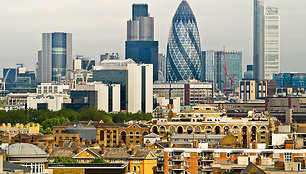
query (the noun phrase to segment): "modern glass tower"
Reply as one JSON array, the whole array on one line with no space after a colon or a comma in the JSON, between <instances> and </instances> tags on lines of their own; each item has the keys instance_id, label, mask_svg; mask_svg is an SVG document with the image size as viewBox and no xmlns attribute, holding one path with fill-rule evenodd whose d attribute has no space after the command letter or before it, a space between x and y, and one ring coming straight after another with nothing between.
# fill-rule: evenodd
<instances>
[{"instance_id":1,"label":"modern glass tower","mask_svg":"<svg viewBox=\"0 0 306 174\"><path fill-rule=\"evenodd\" d=\"M175 81L196 79L197 80L201 80L201 72L202 68L201 59L201 51L200 38L198 29L196 19L188 3L184 0L183 0L178 7L174 16L172 22L170 29L169 37L167 47L167 59L166 57L167 65L167 81Z\"/></svg>"},{"instance_id":2,"label":"modern glass tower","mask_svg":"<svg viewBox=\"0 0 306 174\"><path fill-rule=\"evenodd\" d=\"M43 83L60 82L61 78L66 75L66 70L72 70L72 34L70 33L54 32L56 33L42 33L42 51L39 51L38 58L38 83Z\"/></svg>"}]
</instances>

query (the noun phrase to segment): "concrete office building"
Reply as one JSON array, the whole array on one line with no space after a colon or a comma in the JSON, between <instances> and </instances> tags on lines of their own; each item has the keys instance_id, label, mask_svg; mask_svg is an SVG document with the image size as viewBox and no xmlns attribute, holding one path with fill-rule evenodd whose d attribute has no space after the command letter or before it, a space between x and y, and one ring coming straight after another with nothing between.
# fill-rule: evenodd
<instances>
[{"instance_id":1,"label":"concrete office building","mask_svg":"<svg viewBox=\"0 0 306 174\"><path fill-rule=\"evenodd\" d=\"M125 110L128 112L137 113L135 112L141 111L147 113L151 113L153 110L153 80L152 82L153 74L153 66L149 64L136 64L131 58L126 60L106 60L101 63L101 66L95 66L93 73L93 81L99 81L105 84L120 84L120 110Z\"/></svg>"},{"instance_id":2,"label":"concrete office building","mask_svg":"<svg viewBox=\"0 0 306 174\"><path fill-rule=\"evenodd\" d=\"M36 89L37 94L67 94L69 90L69 85L53 85L50 83L40 83L42 84L38 85L37 90Z\"/></svg>"},{"instance_id":3,"label":"concrete office building","mask_svg":"<svg viewBox=\"0 0 306 174\"><path fill-rule=\"evenodd\" d=\"M120 84L113 84L91 83L87 83L89 84L81 85L76 85L76 89L71 91L70 98L71 96L71 103L69 104L65 104L64 108L77 109L79 109L85 106L89 106L94 107L99 110L102 110L106 112L120 112Z\"/></svg>"},{"instance_id":4,"label":"concrete office building","mask_svg":"<svg viewBox=\"0 0 306 174\"><path fill-rule=\"evenodd\" d=\"M280 17L278 12L278 8L264 5L264 2L260 0L254 0L254 14L253 39L254 43L253 54L254 78L257 80L272 79L274 73L280 73Z\"/></svg>"},{"instance_id":5,"label":"concrete office building","mask_svg":"<svg viewBox=\"0 0 306 174\"><path fill-rule=\"evenodd\" d=\"M60 83L62 78L66 75L66 70L72 70L73 67L72 62L72 33L55 32L53 33L42 33L42 50L38 52L38 65L37 69L38 79L38 83L48 83L55 82Z\"/></svg>"},{"instance_id":6,"label":"concrete office building","mask_svg":"<svg viewBox=\"0 0 306 174\"><path fill-rule=\"evenodd\" d=\"M158 97L164 97L168 98L175 97L179 97L181 106L191 105L195 105L204 103L206 99L211 98L213 95L213 86L211 83L195 82L179 82L175 83L154 83L153 93Z\"/></svg>"},{"instance_id":7,"label":"concrete office building","mask_svg":"<svg viewBox=\"0 0 306 174\"><path fill-rule=\"evenodd\" d=\"M28 96L27 99L27 109L47 110L56 111L61 110L62 108L62 104L65 103L70 103L70 98L68 94L50 94L48 95L44 94L42 95Z\"/></svg>"},{"instance_id":8,"label":"concrete office building","mask_svg":"<svg viewBox=\"0 0 306 174\"><path fill-rule=\"evenodd\" d=\"M158 80L158 41L154 41L154 18L149 16L148 9L148 4L133 4L132 19L127 22L127 40L125 43L125 55L126 59L131 58L137 63L153 64L153 80L156 81Z\"/></svg>"},{"instance_id":9,"label":"concrete office building","mask_svg":"<svg viewBox=\"0 0 306 174\"><path fill-rule=\"evenodd\" d=\"M104 60L119 60L120 58L119 53L104 53L106 54L101 54L100 57L100 62L102 62Z\"/></svg>"},{"instance_id":10,"label":"concrete office building","mask_svg":"<svg viewBox=\"0 0 306 174\"><path fill-rule=\"evenodd\" d=\"M95 65L95 61L94 59L82 56L80 56L78 55L73 61L73 69L74 71L78 71L82 70L84 71L88 71L92 70Z\"/></svg>"}]
</instances>

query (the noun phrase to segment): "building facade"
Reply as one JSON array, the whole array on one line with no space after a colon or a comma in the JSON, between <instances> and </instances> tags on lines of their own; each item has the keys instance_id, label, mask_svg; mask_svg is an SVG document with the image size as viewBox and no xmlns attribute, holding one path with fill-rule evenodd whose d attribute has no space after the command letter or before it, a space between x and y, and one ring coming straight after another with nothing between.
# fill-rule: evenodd
<instances>
[{"instance_id":1,"label":"building facade","mask_svg":"<svg viewBox=\"0 0 306 174\"><path fill-rule=\"evenodd\" d=\"M125 43L125 55L126 59L131 58L137 63L153 64L153 81L158 81L158 41L154 41L154 18L149 16L148 9L148 4L133 4L132 19L127 22L127 40Z\"/></svg>"},{"instance_id":2,"label":"building facade","mask_svg":"<svg viewBox=\"0 0 306 174\"><path fill-rule=\"evenodd\" d=\"M280 73L280 17L278 12L278 8L264 5L264 2L260 0L254 0L254 21L253 36L254 46L253 51L254 51L253 55L254 77L257 80L262 80L266 79L269 80L273 78L273 73Z\"/></svg>"},{"instance_id":3,"label":"building facade","mask_svg":"<svg viewBox=\"0 0 306 174\"><path fill-rule=\"evenodd\" d=\"M38 52L38 66L37 70L38 78L38 83L43 83L60 82L62 77L66 75L66 70L72 70L72 33L53 32L55 33L42 33L42 50Z\"/></svg>"},{"instance_id":4,"label":"building facade","mask_svg":"<svg viewBox=\"0 0 306 174\"><path fill-rule=\"evenodd\" d=\"M190 105L195 105L204 103L206 99L207 99L213 96L213 86L211 83L197 82L180 82L176 83L154 83L153 92L157 97L163 97L168 98L175 97L179 97L181 106Z\"/></svg>"},{"instance_id":5,"label":"building facade","mask_svg":"<svg viewBox=\"0 0 306 174\"><path fill-rule=\"evenodd\" d=\"M200 38L198 29L196 19L188 3L185 0L180 3L172 20L168 41L167 48L167 81L174 82L184 80L193 80L191 79L201 80L202 63L201 62L201 49Z\"/></svg>"},{"instance_id":6,"label":"building facade","mask_svg":"<svg viewBox=\"0 0 306 174\"><path fill-rule=\"evenodd\" d=\"M293 91L291 92L300 93L304 93L306 88L306 73L278 73L280 74L275 74L273 79L278 83L278 88L282 89L283 88L292 88Z\"/></svg>"},{"instance_id":7,"label":"building facade","mask_svg":"<svg viewBox=\"0 0 306 174\"><path fill-rule=\"evenodd\" d=\"M203 81L215 84L214 85L215 90L223 92L225 91L225 84L224 84L226 81L226 89L234 89L234 88L239 86L238 82L242 79L242 52L238 51L221 51L209 50L207 51L203 51L202 54L202 65L203 63L202 76L203 76L202 81ZM227 75L225 73L225 65L228 74L232 80L236 83L231 83L231 81Z\"/></svg>"},{"instance_id":8,"label":"building facade","mask_svg":"<svg viewBox=\"0 0 306 174\"><path fill-rule=\"evenodd\" d=\"M120 84L120 110L135 113L139 111L146 113L151 113L153 110L153 66L149 64L136 64L131 58L126 60L108 60L102 62L101 66L96 66L93 72L93 81L99 81L105 84Z\"/></svg>"}]
</instances>

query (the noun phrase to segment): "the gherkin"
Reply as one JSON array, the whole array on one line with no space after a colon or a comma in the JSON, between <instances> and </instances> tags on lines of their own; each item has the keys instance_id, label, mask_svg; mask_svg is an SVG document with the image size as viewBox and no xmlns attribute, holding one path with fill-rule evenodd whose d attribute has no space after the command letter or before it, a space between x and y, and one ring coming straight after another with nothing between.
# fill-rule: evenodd
<instances>
[{"instance_id":1,"label":"the gherkin","mask_svg":"<svg viewBox=\"0 0 306 174\"><path fill-rule=\"evenodd\" d=\"M167 47L167 81L171 82L175 81L196 79L197 80L201 80L201 71L202 67L201 62L201 51L200 38L198 29L196 19L188 3L184 0L183 0L178 7L174 16L172 22L170 29L169 37Z\"/></svg>"}]
</instances>

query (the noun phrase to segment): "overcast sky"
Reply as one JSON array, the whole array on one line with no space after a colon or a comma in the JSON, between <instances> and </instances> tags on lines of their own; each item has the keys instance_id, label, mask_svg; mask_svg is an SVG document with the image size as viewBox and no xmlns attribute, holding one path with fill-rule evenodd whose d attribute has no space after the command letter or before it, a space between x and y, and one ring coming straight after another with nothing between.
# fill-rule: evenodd
<instances>
[{"instance_id":1,"label":"overcast sky","mask_svg":"<svg viewBox=\"0 0 306 174\"><path fill-rule=\"evenodd\" d=\"M0 0L0 68L13 66L17 63L23 63L31 69L34 69L37 58L37 51L41 49L41 33L60 31L69 32L73 34L73 55L79 54L94 58L98 60L100 54L107 52L117 52L124 58L124 42L126 39L126 21L131 18L131 5L136 2L144 2L149 4L149 12L155 19L155 40L159 41L159 52L165 54L170 25L171 20L181 0L76 0ZM197 20L200 33L202 50L213 49L221 49L225 46L226 50L241 50L243 53L244 70L246 64L252 64L253 0L188 0ZM306 0L266 0L266 4L278 7L281 15L281 68L282 72L305 72L306 60L305 54L306 46L306 36L305 32L306 24Z\"/></svg>"}]
</instances>

